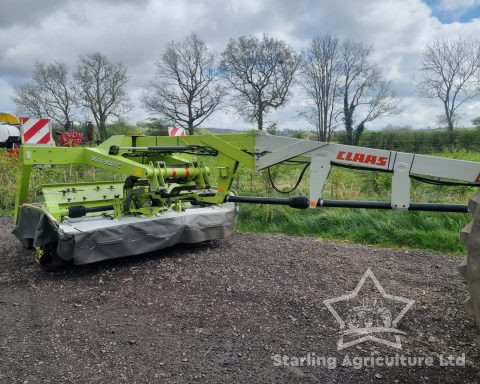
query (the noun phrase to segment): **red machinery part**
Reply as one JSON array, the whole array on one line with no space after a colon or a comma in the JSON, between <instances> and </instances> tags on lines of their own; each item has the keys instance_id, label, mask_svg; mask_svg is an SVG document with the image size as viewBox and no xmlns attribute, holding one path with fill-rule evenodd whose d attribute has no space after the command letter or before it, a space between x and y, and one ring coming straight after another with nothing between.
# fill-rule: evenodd
<instances>
[{"instance_id":1,"label":"red machinery part","mask_svg":"<svg viewBox=\"0 0 480 384\"><path fill-rule=\"evenodd\" d=\"M68 131L66 132L62 132L61 136L60 137L60 146L69 147L76 147L80 146L83 142L84 141L84 137L83 133L79 132L72 131Z\"/></svg>"}]
</instances>

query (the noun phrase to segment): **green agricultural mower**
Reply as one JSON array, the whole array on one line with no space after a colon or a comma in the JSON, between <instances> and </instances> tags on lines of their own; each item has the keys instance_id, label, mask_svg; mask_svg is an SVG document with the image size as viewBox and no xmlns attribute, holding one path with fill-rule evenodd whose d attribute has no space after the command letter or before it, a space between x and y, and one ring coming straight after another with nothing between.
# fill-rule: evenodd
<instances>
[{"instance_id":1,"label":"green agricultural mower","mask_svg":"<svg viewBox=\"0 0 480 384\"><path fill-rule=\"evenodd\" d=\"M234 231L237 215L237 203L280 204L300 209L330 207L338 207L471 213L474 219L462 232L462 239L467 245L468 255L458 269L469 283L470 296L465 302L465 308L475 316L476 324L480 323L480 194L471 199L468 205L410 202L410 179L437 185L480 186L480 163L399 152L350 146L274 136L259 131L242 134L178 136L179 137L114 136L96 147L67 148L37 145L23 145L20 151L22 165L18 180L14 233L26 248L35 250L35 260L47 269L92 263L104 260L147 253L180 243L194 243L227 237ZM239 166L261 171L281 163L298 164L304 166L296 187L309 166L310 170L309 196L297 196L284 198L237 196L231 189L234 176ZM391 201L351 201L322 199L322 193L333 166L392 173ZM76 164L98 168L123 175L123 181L46 185L42 187L44 202L39 204L27 202L32 167L47 165L66 165ZM277 190L271 179L272 188Z\"/></svg>"}]
</instances>

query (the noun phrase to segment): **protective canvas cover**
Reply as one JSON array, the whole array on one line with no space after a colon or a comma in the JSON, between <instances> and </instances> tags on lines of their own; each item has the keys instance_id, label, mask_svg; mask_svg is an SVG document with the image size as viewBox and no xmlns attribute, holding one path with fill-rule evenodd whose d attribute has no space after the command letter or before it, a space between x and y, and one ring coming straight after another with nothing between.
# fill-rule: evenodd
<instances>
[{"instance_id":1,"label":"protective canvas cover","mask_svg":"<svg viewBox=\"0 0 480 384\"><path fill-rule=\"evenodd\" d=\"M234 204L228 203L219 206L203 207L194 207L187 209L183 212L167 211L155 217L144 217L124 216L121 220L117 220L104 217L87 217L80 219L68 219L62 222L58 222L50 215L37 206L26 204L22 206L18 223L13 232L26 248L39 247L57 243L57 252L59 257L76 265L86 264L103 260L141 254L158 250L180 243L195 243L227 237L233 233L237 217L237 210Z\"/></svg>"}]
</instances>

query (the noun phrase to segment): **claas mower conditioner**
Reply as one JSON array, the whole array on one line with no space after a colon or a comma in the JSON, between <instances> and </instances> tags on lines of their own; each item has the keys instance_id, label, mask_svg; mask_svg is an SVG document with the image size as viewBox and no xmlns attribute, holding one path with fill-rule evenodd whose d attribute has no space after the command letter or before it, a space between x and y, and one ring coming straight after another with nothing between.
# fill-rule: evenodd
<instances>
[{"instance_id":1,"label":"claas mower conditioner","mask_svg":"<svg viewBox=\"0 0 480 384\"><path fill-rule=\"evenodd\" d=\"M475 317L476 323L480 323L480 195L474 196L467 205L437 204L410 201L410 179L441 185L480 186L480 163L385 150L373 149L268 135L261 131L240 134L216 135L211 134L173 137L155 136L113 136L98 146L65 148L48 145L23 145L20 151L21 167L17 187L14 233L26 248L34 249L37 262L44 267L53 268L83 264L160 250L178 243L194 243L228 237L234 230L237 217L237 203L274 204L288 205L298 209L312 209L336 207L456 212L471 213L474 220L460 233L469 253L458 269L468 282L470 295L465 302L465 308ZM237 196L231 189L235 174L239 167L260 171L281 163L304 164L303 175L309 166L310 178L309 195L284 198ZM391 201L351 201L322 199L322 193L333 166L392 173ZM65 165L75 164L92 167L123 175L123 181L42 185L44 201L40 204L27 202L32 167L44 165Z\"/></svg>"}]
</instances>

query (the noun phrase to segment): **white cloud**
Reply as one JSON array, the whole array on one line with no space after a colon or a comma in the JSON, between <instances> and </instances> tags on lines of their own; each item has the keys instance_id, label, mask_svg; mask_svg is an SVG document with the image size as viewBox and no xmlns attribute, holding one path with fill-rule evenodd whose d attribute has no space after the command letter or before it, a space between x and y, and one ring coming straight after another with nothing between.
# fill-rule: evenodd
<instances>
[{"instance_id":1,"label":"white cloud","mask_svg":"<svg viewBox=\"0 0 480 384\"><path fill-rule=\"evenodd\" d=\"M439 4L438 5L439 9L443 11L451 12L460 10L463 11L476 6L480 4L480 0L440 0Z\"/></svg>"},{"instance_id":2,"label":"white cloud","mask_svg":"<svg viewBox=\"0 0 480 384\"><path fill-rule=\"evenodd\" d=\"M435 5L435 9L439 14L440 16L448 20L458 20L468 12L474 8L480 6L480 0L440 0L436 6Z\"/></svg>"},{"instance_id":3,"label":"white cloud","mask_svg":"<svg viewBox=\"0 0 480 384\"><path fill-rule=\"evenodd\" d=\"M4 105L5 106L11 105L11 99L13 96L14 92L12 87L5 81L0 78L0 113L3 112L11 112L14 110L12 109L5 109Z\"/></svg>"},{"instance_id":4,"label":"white cloud","mask_svg":"<svg viewBox=\"0 0 480 384\"><path fill-rule=\"evenodd\" d=\"M403 113L395 117L380 119L369 127L378 128L390 123L422 127L434 125L435 116L442 112L440 105L432 101L418 98L414 93L413 80L425 43L437 37L480 36L480 20L475 20L465 23L442 24L432 13L431 9L421 0L345 0L341 1L315 0L282 1L268 0L200 0L195 2L186 0L115 1L111 0L94 1L52 0L37 2L33 0L6 0L2 7L0 30L0 110L15 110L11 100L14 86L30 79L34 61L65 61L73 65L78 55L99 50L115 61L122 61L128 66L130 75L129 94L138 107L128 116L133 122L148 116L139 106L139 98L155 71L154 65L168 41L181 39L187 34L195 31L214 49L221 51L231 37L264 33L284 39L296 49L304 48L312 38L324 32L332 32L342 37L351 37L373 45L375 56L388 78L392 80L405 108ZM303 102L298 94L287 107L279 110L268 117L270 121L278 121L280 127L297 128L307 127L307 123L297 115L298 106ZM206 126L245 128L253 126L233 113L218 112L213 118L206 122ZM480 0L442 0L442 7L456 11L455 4L469 7ZM478 111L470 107L464 110L466 122ZM27 15L21 18L7 16L19 14Z\"/></svg>"}]
</instances>

